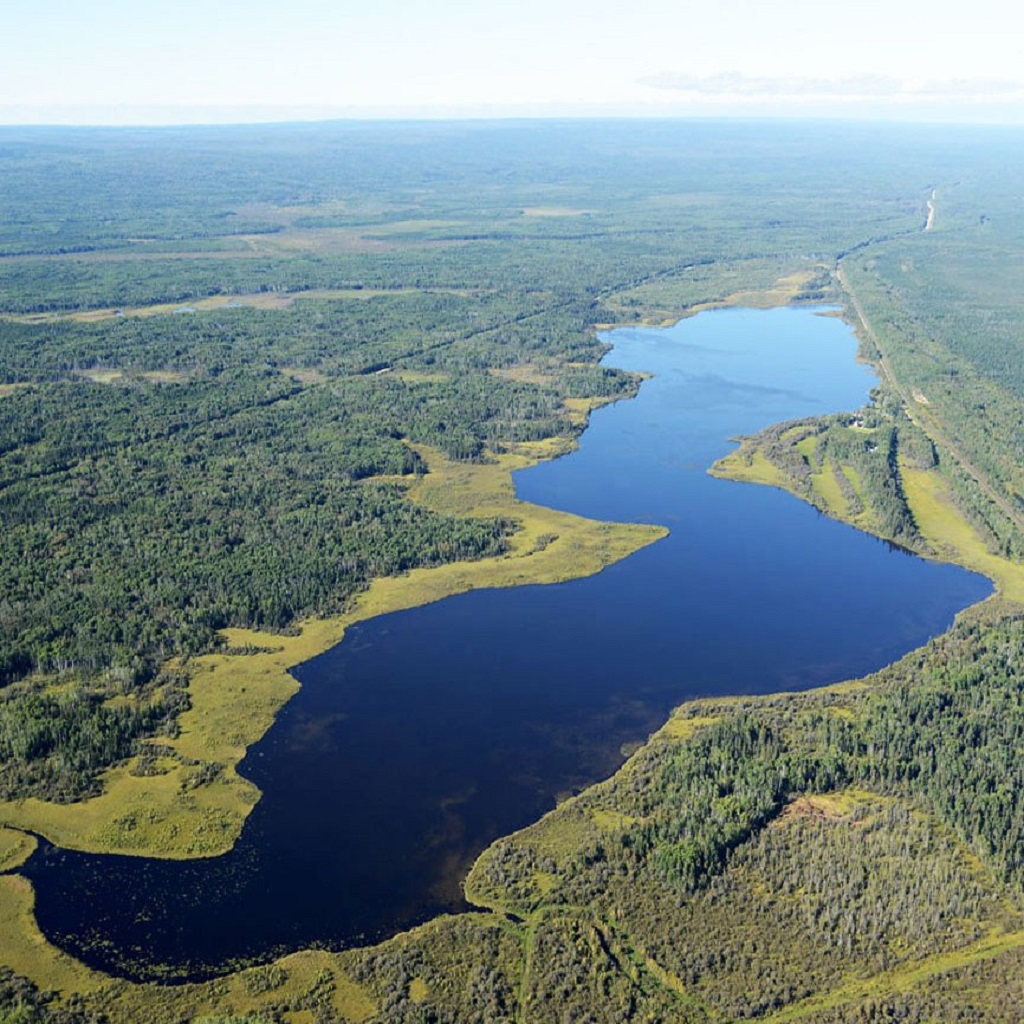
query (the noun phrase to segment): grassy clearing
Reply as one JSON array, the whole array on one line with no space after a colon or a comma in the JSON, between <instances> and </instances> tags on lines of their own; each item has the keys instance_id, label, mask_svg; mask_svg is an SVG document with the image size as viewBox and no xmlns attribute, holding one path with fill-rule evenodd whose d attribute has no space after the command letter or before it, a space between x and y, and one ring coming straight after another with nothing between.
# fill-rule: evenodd
<instances>
[{"instance_id":1,"label":"grassy clearing","mask_svg":"<svg viewBox=\"0 0 1024 1024\"><path fill-rule=\"evenodd\" d=\"M279 372L283 375L301 383L308 385L320 384L326 382L330 379L318 369L309 367L280 367Z\"/></svg>"},{"instance_id":2,"label":"grassy clearing","mask_svg":"<svg viewBox=\"0 0 1024 1024\"><path fill-rule=\"evenodd\" d=\"M818 465L818 469L811 469L810 484L813 494L830 515L841 520L859 523L860 517L852 516L848 502L842 491L838 475L846 468L838 465L826 455L820 455L821 437L813 434L800 439L795 445L796 450L803 456L809 467ZM802 428L794 428L794 430L785 432L782 436L785 438Z\"/></svg>"},{"instance_id":3,"label":"grassy clearing","mask_svg":"<svg viewBox=\"0 0 1024 1024\"><path fill-rule=\"evenodd\" d=\"M712 725L719 721L718 717L684 716L685 707L677 709L667 723L654 736L677 741L682 741L688 739L700 728Z\"/></svg>"},{"instance_id":4,"label":"grassy clearing","mask_svg":"<svg viewBox=\"0 0 1024 1024\"><path fill-rule=\"evenodd\" d=\"M505 379L526 383L542 385L549 384L552 380L552 375L543 368L532 364L522 364L510 367L492 368L489 372L494 376Z\"/></svg>"},{"instance_id":5,"label":"grassy clearing","mask_svg":"<svg viewBox=\"0 0 1024 1024\"><path fill-rule=\"evenodd\" d=\"M765 457L753 441L744 438L739 448L717 461L708 471L712 476L737 482L753 483L775 487L795 493L788 483L788 479L782 471Z\"/></svg>"},{"instance_id":6,"label":"grassy clearing","mask_svg":"<svg viewBox=\"0 0 1024 1024\"><path fill-rule=\"evenodd\" d=\"M719 308L744 308L767 309L790 305L820 273L820 268L794 271L779 277L771 287L754 290L741 290L730 294L720 301L702 303L692 307L692 313Z\"/></svg>"},{"instance_id":7,"label":"grassy clearing","mask_svg":"<svg viewBox=\"0 0 1024 1024\"><path fill-rule=\"evenodd\" d=\"M850 516L849 504L843 494L836 474L842 472L842 468L838 466L830 459L824 459L821 470L812 473L811 478L812 487L817 496L836 518L856 521L857 517Z\"/></svg>"},{"instance_id":8,"label":"grassy clearing","mask_svg":"<svg viewBox=\"0 0 1024 1024\"><path fill-rule=\"evenodd\" d=\"M110 384L118 382L124 378L124 371L117 369L109 369L96 368L85 370L77 371L75 375L98 384Z\"/></svg>"},{"instance_id":9,"label":"grassy clearing","mask_svg":"<svg viewBox=\"0 0 1024 1024\"><path fill-rule=\"evenodd\" d=\"M812 434L803 438L797 442L795 446L808 462L815 462L815 454L820 444L820 437ZM797 428L793 428L782 433L782 437L787 440L794 436L798 436L801 431Z\"/></svg>"},{"instance_id":10,"label":"grassy clearing","mask_svg":"<svg viewBox=\"0 0 1024 1024\"><path fill-rule=\"evenodd\" d=\"M451 379L451 374L441 371L430 372L407 369L392 370L394 377L407 383L419 384L420 383L442 383Z\"/></svg>"},{"instance_id":11,"label":"grassy clearing","mask_svg":"<svg viewBox=\"0 0 1024 1024\"><path fill-rule=\"evenodd\" d=\"M564 399L563 404L570 422L580 426L585 425L591 412L595 409L605 405L611 404L617 400L614 396L605 398L589 399L570 398ZM552 441L561 443L563 439L553 437ZM571 442L566 450L570 450L574 446ZM531 449L527 448L525 452L529 453Z\"/></svg>"},{"instance_id":12,"label":"grassy clearing","mask_svg":"<svg viewBox=\"0 0 1024 1024\"><path fill-rule=\"evenodd\" d=\"M462 289L428 288L411 287L396 289L352 288L344 289L313 289L294 292L280 291L244 294L223 294L189 301L117 308L112 307L68 313L0 314L0 318L16 323L33 324L51 323L64 320L80 323L94 323L125 318L144 318L172 315L189 315L183 311L207 312L227 309L244 308L264 310L287 310L297 302L312 300L331 301L365 301L384 296L432 294L470 295L469 291Z\"/></svg>"},{"instance_id":13,"label":"grassy clearing","mask_svg":"<svg viewBox=\"0 0 1024 1024\"><path fill-rule=\"evenodd\" d=\"M180 383L189 379L187 374L169 370L149 371L125 371L118 369L96 368L84 370L75 371L74 376L87 380L93 383L109 385L135 381L144 381L157 384L165 384Z\"/></svg>"},{"instance_id":14,"label":"grassy clearing","mask_svg":"<svg viewBox=\"0 0 1024 1024\"><path fill-rule=\"evenodd\" d=\"M540 206L524 208L522 212L524 216L538 218L553 218L576 217L594 212L585 209L564 207L550 206L548 207Z\"/></svg>"},{"instance_id":15,"label":"grassy clearing","mask_svg":"<svg viewBox=\"0 0 1024 1024\"><path fill-rule=\"evenodd\" d=\"M49 944L37 926L34 913L34 893L29 881L17 875L0 876L0 933L3 937L3 964L16 972L32 979L42 987L63 991L87 994L95 992L109 982L107 978L91 970Z\"/></svg>"},{"instance_id":16,"label":"grassy clearing","mask_svg":"<svg viewBox=\"0 0 1024 1024\"><path fill-rule=\"evenodd\" d=\"M455 231L472 229L457 222L435 220L410 220L374 225L372 229L345 227L286 228L271 234L226 236L225 242L243 242L253 254L263 257L286 258L297 255L324 255L371 254L403 250L452 247L463 243L458 239L436 239L429 236L431 232L448 229Z\"/></svg>"},{"instance_id":17,"label":"grassy clearing","mask_svg":"<svg viewBox=\"0 0 1024 1024\"><path fill-rule=\"evenodd\" d=\"M253 255L265 258L287 258L300 255L321 254L325 255L372 254L390 251L397 246L364 235L360 230L343 227L332 227L304 229L290 227L272 234L264 234L229 236L245 243Z\"/></svg>"},{"instance_id":18,"label":"grassy clearing","mask_svg":"<svg viewBox=\"0 0 1024 1024\"><path fill-rule=\"evenodd\" d=\"M35 851L37 844L36 839L30 835L12 829L0 828L0 872L10 871L21 865Z\"/></svg>"},{"instance_id":19,"label":"grassy clearing","mask_svg":"<svg viewBox=\"0 0 1024 1024\"><path fill-rule=\"evenodd\" d=\"M921 534L942 559L983 574L994 582L1000 594L1008 600L1024 603L1024 567L989 551L984 541L957 508L947 484L939 472L935 470L924 471L904 465L900 467L904 490Z\"/></svg>"},{"instance_id":20,"label":"grassy clearing","mask_svg":"<svg viewBox=\"0 0 1024 1024\"><path fill-rule=\"evenodd\" d=\"M186 309L203 312L239 307L276 310L290 307L294 300L293 294L281 292L269 292L246 295L220 295L190 301L186 303L164 303L119 309L102 309L69 314L66 318L76 322L91 323L127 317L136 318L146 318L158 316L174 315L180 310Z\"/></svg>"},{"instance_id":21,"label":"grassy clearing","mask_svg":"<svg viewBox=\"0 0 1024 1024\"><path fill-rule=\"evenodd\" d=\"M761 258L727 264L715 264L712 273L706 267L692 267L676 275L657 279L609 296L604 304L623 317L623 322L668 327L685 318L707 310L738 307L766 309L789 305L798 300L826 269L820 265L788 266L780 261ZM600 325L606 330L617 325Z\"/></svg>"},{"instance_id":22,"label":"grassy clearing","mask_svg":"<svg viewBox=\"0 0 1024 1024\"><path fill-rule=\"evenodd\" d=\"M791 818L814 818L831 821L847 820L859 806L871 802L884 803L885 799L865 790L851 788L826 794L807 794L798 798L788 805L781 818L781 823Z\"/></svg>"},{"instance_id":23,"label":"grassy clearing","mask_svg":"<svg viewBox=\"0 0 1024 1024\"><path fill-rule=\"evenodd\" d=\"M53 323L64 320L88 324L126 318L146 318L173 315L178 311L185 309L203 312L239 307L266 309L286 309L295 301L292 293L276 292L249 295L219 295L201 299L191 300L186 303L160 303L143 306L112 307L67 313L43 313L19 315L7 315L2 318L16 323L33 324Z\"/></svg>"},{"instance_id":24,"label":"grassy clearing","mask_svg":"<svg viewBox=\"0 0 1024 1024\"><path fill-rule=\"evenodd\" d=\"M467 230L467 222L452 220L423 218L425 219L409 219L392 221L386 224L375 225L372 229L366 232L368 238L387 237L394 235L403 236L438 230Z\"/></svg>"}]
</instances>

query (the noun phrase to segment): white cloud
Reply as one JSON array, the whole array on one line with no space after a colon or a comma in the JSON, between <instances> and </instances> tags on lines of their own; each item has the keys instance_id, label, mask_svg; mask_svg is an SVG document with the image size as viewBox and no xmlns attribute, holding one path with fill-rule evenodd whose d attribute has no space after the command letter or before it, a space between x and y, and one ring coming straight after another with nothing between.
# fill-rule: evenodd
<instances>
[{"instance_id":1,"label":"white cloud","mask_svg":"<svg viewBox=\"0 0 1024 1024\"><path fill-rule=\"evenodd\" d=\"M918 80L879 75L863 75L834 78L787 76L753 76L730 72L707 75L665 72L642 78L639 83L651 88L705 98L721 98L733 100L807 100L822 101L887 100L917 102L939 102L945 100L990 102L1024 100L1024 82L1005 79L982 79Z\"/></svg>"}]
</instances>

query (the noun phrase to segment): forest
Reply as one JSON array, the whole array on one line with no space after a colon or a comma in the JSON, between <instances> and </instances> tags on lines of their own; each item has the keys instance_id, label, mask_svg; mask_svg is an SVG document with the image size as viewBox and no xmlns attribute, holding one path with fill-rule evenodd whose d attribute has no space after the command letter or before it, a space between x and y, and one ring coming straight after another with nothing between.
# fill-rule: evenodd
<instances>
[{"instance_id":1,"label":"forest","mask_svg":"<svg viewBox=\"0 0 1024 1024\"><path fill-rule=\"evenodd\" d=\"M650 288L697 289L687 304L716 300L739 287L767 287L827 252L856 244L843 212L868 204L879 235L915 226L921 204L914 194L871 195L874 172L864 163L854 193L816 198L822 222L798 218L812 182L778 142L757 141L794 181L766 205L761 189L770 171L747 160L740 137L679 154L668 125L641 133L649 154L636 166L619 151L637 130L566 128L581 144L570 156L561 128L531 125L527 151L516 129L454 126L352 126L145 132L9 130L3 138L5 229L0 326L0 505L3 511L0 679L8 683L55 676L80 689L83 709L124 691L141 703L162 662L215 649L223 627L286 629L307 616L336 614L370 579L449 561L500 554L514 523L442 517L404 501L403 484L425 468L410 444L430 443L455 460L478 460L515 442L574 437L582 427L565 402L628 396L638 381L602 367L593 324L641 316ZM9 794L76 797L96 786L96 773L124 755L63 758L65 779L18 768L11 777L40 780ZM13 730L33 685L7 690L7 715ZM159 716L140 709L125 728L139 741ZM398 172L393 155L411 145L419 159ZM758 213L748 224L736 205Z\"/></svg>"},{"instance_id":2,"label":"forest","mask_svg":"<svg viewBox=\"0 0 1024 1024\"><path fill-rule=\"evenodd\" d=\"M155 773L163 744L198 707L191 667L231 648L226 629L293 637L309 622L348 613L376 579L506 557L525 527L514 515L441 511L409 496L431 473L424 445L453 467L494 467L508 454L567 451L586 428L590 408L636 394L640 377L601 366L603 325L668 323L714 305L832 303L854 326L880 381L868 408L769 427L714 471L784 487L827 513L928 557L957 558L920 506L914 473L942 481L946 515L1013 574L1024 554L1024 303L1016 286L1024 244L1014 167L1024 152L1020 131L900 126L601 121L341 124L181 129L0 129L0 801L91 808L117 773ZM1006 588L927 646L865 681L820 691L687 704L614 775L482 853L465 885L480 913L442 919L370 949L302 952L195 986L134 985L59 962L32 929L9 809L0 837L0 1019L4 1024L154 1021L251 1024L347 1021L1015 1021L1024 1011L1019 969L1024 950L1024 816L1020 784L1022 611Z\"/></svg>"}]
</instances>

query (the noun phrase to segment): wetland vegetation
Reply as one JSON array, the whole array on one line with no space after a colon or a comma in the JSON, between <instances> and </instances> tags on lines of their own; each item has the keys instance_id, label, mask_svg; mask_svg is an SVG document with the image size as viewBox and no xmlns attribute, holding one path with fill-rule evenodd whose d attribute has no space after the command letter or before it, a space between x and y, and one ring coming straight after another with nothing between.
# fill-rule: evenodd
<instances>
[{"instance_id":1,"label":"wetland vegetation","mask_svg":"<svg viewBox=\"0 0 1024 1024\"><path fill-rule=\"evenodd\" d=\"M0 1004L14 1021L354 1020L1019 1020L1022 891L1019 789L1022 498L1019 262L1024 238L1014 174L1024 141L1014 130L597 122L590 124L395 124L175 130L0 129L0 428L2 748ZM832 514L912 549L979 569L997 582L999 597L963 616L951 632L860 683L806 694L689 703L612 778L486 851L466 882L473 901L504 912L442 918L375 948L305 952L197 986L136 985L97 974L48 945L34 925L32 889L16 869L32 851L24 827L70 847L190 857L230 847L258 794L234 769L296 687L286 669L335 643L353 620L474 587L557 580L593 571L658 537L655 529L612 527L516 503L508 470L571 449L595 404L634 394L638 376L605 368L595 325L670 321L711 303L840 301L881 381L864 412L784 425L747 440L727 472L784 486Z\"/></svg>"}]
</instances>

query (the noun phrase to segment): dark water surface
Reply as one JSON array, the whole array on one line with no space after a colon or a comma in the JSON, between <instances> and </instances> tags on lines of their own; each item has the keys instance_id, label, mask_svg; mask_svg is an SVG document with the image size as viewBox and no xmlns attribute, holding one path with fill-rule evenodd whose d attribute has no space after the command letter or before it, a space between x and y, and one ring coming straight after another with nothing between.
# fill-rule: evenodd
<instances>
[{"instance_id":1,"label":"dark water surface","mask_svg":"<svg viewBox=\"0 0 1024 1024\"><path fill-rule=\"evenodd\" d=\"M340 645L296 670L303 688L241 768L264 792L235 850L221 858L184 863L75 854L44 845L25 870L37 887L37 916L46 935L91 964L137 977L162 964L199 976L223 969L227 961L318 944L338 947L380 939L441 912L464 909L459 884L472 860L492 839L535 820L557 797L610 773L621 761L623 744L644 739L682 699L700 695L768 692L830 683L878 668L947 628L956 612L990 593L988 581L955 568L928 563L826 518L782 491L712 479L705 469L731 447L727 439L791 417L860 408L875 378L854 360L856 344L846 325L808 310L706 312L669 330L618 330L608 364L655 374L636 399L597 411L577 453L516 475L520 497L599 518L666 524L672 535L594 577L565 584L477 592L362 623Z\"/></svg>"}]
</instances>

